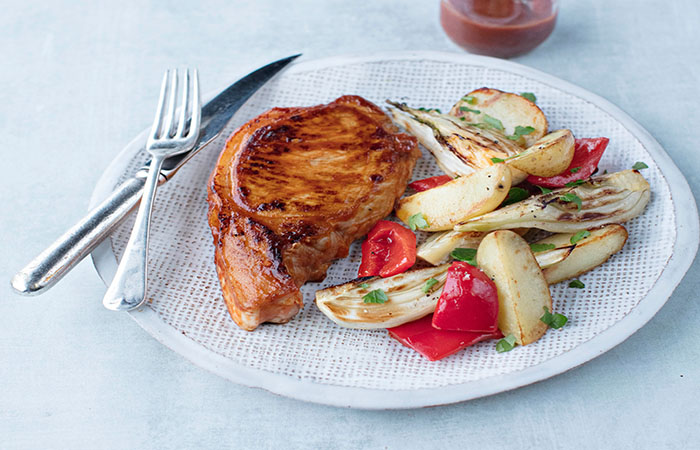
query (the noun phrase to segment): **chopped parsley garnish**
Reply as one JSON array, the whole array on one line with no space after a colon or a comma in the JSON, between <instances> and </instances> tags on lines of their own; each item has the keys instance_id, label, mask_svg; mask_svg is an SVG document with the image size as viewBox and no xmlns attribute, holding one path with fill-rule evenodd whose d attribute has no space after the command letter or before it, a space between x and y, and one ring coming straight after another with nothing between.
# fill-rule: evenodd
<instances>
[{"instance_id":1,"label":"chopped parsley garnish","mask_svg":"<svg viewBox=\"0 0 700 450\"><path fill-rule=\"evenodd\" d=\"M477 128L484 129L488 126L487 125L483 123L468 123L469 126L472 126Z\"/></svg>"},{"instance_id":2,"label":"chopped parsley garnish","mask_svg":"<svg viewBox=\"0 0 700 450\"><path fill-rule=\"evenodd\" d=\"M384 291L380 289L377 289L370 292L362 297L364 302L365 303L369 303L382 304L388 301L388 297Z\"/></svg>"},{"instance_id":3,"label":"chopped parsley garnish","mask_svg":"<svg viewBox=\"0 0 700 450\"><path fill-rule=\"evenodd\" d=\"M460 111L466 112L470 112L476 114L481 114L481 111L479 110L473 109L467 108L469 107L460 106Z\"/></svg>"},{"instance_id":4,"label":"chopped parsley garnish","mask_svg":"<svg viewBox=\"0 0 700 450\"><path fill-rule=\"evenodd\" d=\"M581 210L582 206L582 202L580 198L576 195L572 193L567 193L562 196L558 198L565 202L571 202L576 204L578 208L578 210Z\"/></svg>"},{"instance_id":5,"label":"chopped parsley garnish","mask_svg":"<svg viewBox=\"0 0 700 450\"><path fill-rule=\"evenodd\" d=\"M503 203L504 206L521 201L529 197L529 192L526 190L518 187L514 187L509 190L507 197Z\"/></svg>"},{"instance_id":6,"label":"chopped parsley garnish","mask_svg":"<svg viewBox=\"0 0 700 450\"><path fill-rule=\"evenodd\" d=\"M499 340L496 345L496 349L498 353L501 353L511 351L516 345L516 339L514 335L511 334Z\"/></svg>"},{"instance_id":7,"label":"chopped parsley garnish","mask_svg":"<svg viewBox=\"0 0 700 450\"><path fill-rule=\"evenodd\" d=\"M639 161L632 166L632 169L636 170L640 170L648 168L648 165L643 162Z\"/></svg>"},{"instance_id":8,"label":"chopped parsley garnish","mask_svg":"<svg viewBox=\"0 0 700 450\"><path fill-rule=\"evenodd\" d=\"M466 118L462 116L463 117L459 117L460 120L465 121L466 121Z\"/></svg>"},{"instance_id":9,"label":"chopped parsley garnish","mask_svg":"<svg viewBox=\"0 0 700 450\"><path fill-rule=\"evenodd\" d=\"M541 190L542 194L548 194L552 192L552 190L551 189L540 186L536 186Z\"/></svg>"},{"instance_id":10,"label":"chopped parsley garnish","mask_svg":"<svg viewBox=\"0 0 700 450\"><path fill-rule=\"evenodd\" d=\"M442 113L440 109L436 108L429 108L419 107L418 110L420 111L429 112L434 111L440 114Z\"/></svg>"},{"instance_id":11,"label":"chopped parsley garnish","mask_svg":"<svg viewBox=\"0 0 700 450\"><path fill-rule=\"evenodd\" d=\"M556 313L552 314L546 306L543 307L544 313L540 320L541 321L551 328L558 329L562 327L568 322L568 318L562 314Z\"/></svg>"},{"instance_id":12,"label":"chopped parsley garnish","mask_svg":"<svg viewBox=\"0 0 700 450\"><path fill-rule=\"evenodd\" d=\"M450 254L452 258L456 260L465 262L473 266L477 267L476 256L477 250L469 248L455 248Z\"/></svg>"},{"instance_id":13,"label":"chopped parsley garnish","mask_svg":"<svg viewBox=\"0 0 700 450\"><path fill-rule=\"evenodd\" d=\"M581 167L575 167L571 169L570 170L571 173L576 173L581 170Z\"/></svg>"},{"instance_id":14,"label":"chopped parsley garnish","mask_svg":"<svg viewBox=\"0 0 700 450\"><path fill-rule=\"evenodd\" d=\"M466 96L461 99L463 100L469 104L473 105L477 103L477 99L473 96L469 95Z\"/></svg>"},{"instance_id":15,"label":"chopped parsley garnish","mask_svg":"<svg viewBox=\"0 0 700 450\"><path fill-rule=\"evenodd\" d=\"M535 131L535 128L534 128L530 126L524 127L520 126L516 126L515 130L513 135L506 136L508 139L513 140L517 140L522 136L530 134Z\"/></svg>"},{"instance_id":16,"label":"chopped parsley garnish","mask_svg":"<svg viewBox=\"0 0 700 450\"><path fill-rule=\"evenodd\" d=\"M489 115L484 113L482 117L483 117L483 123L484 123L500 131L504 130L504 127L501 121Z\"/></svg>"},{"instance_id":17,"label":"chopped parsley garnish","mask_svg":"<svg viewBox=\"0 0 700 450\"><path fill-rule=\"evenodd\" d=\"M575 187L585 183L587 181L580 179L575 181L566 183L565 186L566 187Z\"/></svg>"},{"instance_id":18,"label":"chopped parsley garnish","mask_svg":"<svg viewBox=\"0 0 700 450\"><path fill-rule=\"evenodd\" d=\"M536 97L533 93L527 92L524 92L520 93L520 96L534 103L536 103Z\"/></svg>"},{"instance_id":19,"label":"chopped parsley garnish","mask_svg":"<svg viewBox=\"0 0 700 450\"><path fill-rule=\"evenodd\" d=\"M492 157L491 160L494 163L501 163L505 162L505 159L503 159L496 157Z\"/></svg>"},{"instance_id":20,"label":"chopped parsley garnish","mask_svg":"<svg viewBox=\"0 0 700 450\"><path fill-rule=\"evenodd\" d=\"M428 280L427 280L425 284L422 288L422 290L424 293L428 293L434 285L438 283L438 280L434 279L436 278L432 278Z\"/></svg>"},{"instance_id":21,"label":"chopped parsley garnish","mask_svg":"<svg viewBox=\"0 0 700 450\"><path fill-rule=\"evenodd\" d=\"M570 239L571 244L575 244L581 240L589 236L590 236L590 232L586 230L582 230L574 234Z\"/></svg>"},{"instance_id":22,"label":"chopped parsley garnish","mask_svg":"<svg viewBox=\"0 0 700 450\"><path fill-rule=\"evenodd\" d=\"M542 244L536 243L530 244L530 246L533 253L536 253L551 250L556 248L557 247L553 244L549 243Z\"/></svg>"},{"instance_id":23,"label":"chopped parsley garnish","mask_svg":"<svg viewBox=\"0 0 700 450\"><path fill-rule=\"evenodd\" d=\"M409 217L408 222L409 228L413 231L419 228L427 228L429 225L427 221L422 213L418 213Z\"/></svg>"},{"instance_id":24,"label":"chopped parsley garnish","mask_svg":"<svg viewBox=\"0 0 700 450\"><path fill-rule=\"evenodd\" d=\"M362 283L358 286L363 289L368 289L370 287L368 283Z\"/></svg>"},{"instance_id":25,"label":"chopped parsley garnish","mask_svg":"<svg viewBox=\"0 0 700 450\"><path fill-rule=\"evenodd\" d=\"M569 284L569 287L573 288L577 288L581 289L585 288L585 284L579 280L578 279L574 279L576 280L572 280Z\"/></svg>"}]
</instances>

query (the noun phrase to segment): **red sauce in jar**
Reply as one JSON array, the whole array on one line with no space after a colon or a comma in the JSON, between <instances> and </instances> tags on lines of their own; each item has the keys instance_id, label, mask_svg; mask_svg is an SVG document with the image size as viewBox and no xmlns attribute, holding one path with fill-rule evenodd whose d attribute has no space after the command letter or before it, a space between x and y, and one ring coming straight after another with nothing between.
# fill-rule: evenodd
<instances>
[{"instance_id":1,"label":"red sauce in jar","mask_svg":"<svg viewBox=\"0 0 700 450\"><path fill-rule=\"evenodd\" d=\"M525 53L535 48L549 36L554 28L557 15L556 0L442 0L440 15L441 24L448 36L457 44L469 52L506 58Z\"/></svg>"}]
</instances>

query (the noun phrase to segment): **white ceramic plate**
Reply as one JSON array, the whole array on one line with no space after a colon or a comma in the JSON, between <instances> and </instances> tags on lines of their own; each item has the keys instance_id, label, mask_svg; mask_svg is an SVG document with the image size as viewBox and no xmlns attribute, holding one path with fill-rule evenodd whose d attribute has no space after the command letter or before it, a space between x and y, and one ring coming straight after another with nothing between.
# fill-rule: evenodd
<instances>
[{"instance_id":1,"label":"white ceramic plate","mask_svg":"<svg viewBox=\"0 0 700 450\"><path fill-rule=\"evenodd\" d=\"M644 325L668 299L693 261L698 245L698 214L686 180L657 142L629 116L603 98L549 75L508 61L462 54L423 52L407 52L297 62L258 92L238 112L220 138L188 164L172 181L159 190L152 233L149 304L130 315L150 334L197 365L240 384L262 388L281 395L324 404L372 409L417 407L453 403L497 393L542 380L579 365L614 347ZM220 294L213 262L213 248L206 221L206 181L226 137L239 125L273 106L302 106L326 102L344 94L359 94L381 105L386 97L415 105L447 109L463 94L482 85L514 92L533 91L554 128L570 127L578 137L606 136L612 138L600 169L622 170L641 160L650 166L643 173L652 186L652 200L644 214L627 224L631 236L624 250L600 268L581 277L587 289L575 290L563 284L551 287L556 309L570 317L570 325L559 331L551 331L537 343L497 355L492 343L482 343L434 364L387 337L384 331L343 330L325 318L311 303L315 289L344 281L354 276L360 255L355 244L348 259L333 264L324 283L308 283L304 288L306 308L287 325L264 325L251 334L237 329L228 316ZM92 196L93 206L143 162L145 131L126 147L102 176ZM111 280L133 222L133 217L92 254L94 263L103 280ZM416 167L415 179L440 173L427 154Z\"/></svg>"}]
</instances>

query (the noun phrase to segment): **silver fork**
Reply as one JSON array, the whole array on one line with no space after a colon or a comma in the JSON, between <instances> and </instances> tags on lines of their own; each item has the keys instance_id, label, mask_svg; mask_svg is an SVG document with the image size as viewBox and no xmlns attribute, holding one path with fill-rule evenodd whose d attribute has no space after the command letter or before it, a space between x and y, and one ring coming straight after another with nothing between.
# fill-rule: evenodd
<instances>
[{"instance_id":1,"label":"silver fork","mask_svg":"<svg viewBox=\"0 0 700 450\"><path fill-rule=\"evenodd\" d=\"M138 307L144 302L147 288L147 274L149 227L152 207L163 161L168 157L190 150L197 141L201 123L201 106L198 74L195 68L190 90L190 72L187 68L183 85L179 121L175 123L178 81L177 70L167 70L163 79L158 106L153 125L147 141L146 148L152 158L135 224L116 273L103 299L103 305L110 310L130 310Z\"/></svg>"}]
</instances>

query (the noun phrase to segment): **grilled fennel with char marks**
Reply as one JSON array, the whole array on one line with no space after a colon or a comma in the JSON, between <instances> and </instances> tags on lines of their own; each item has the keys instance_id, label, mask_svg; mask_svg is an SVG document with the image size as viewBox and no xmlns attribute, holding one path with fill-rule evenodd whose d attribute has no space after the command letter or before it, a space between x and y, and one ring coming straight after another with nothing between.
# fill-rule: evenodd
<instances>
[{"instance_id":1,"label":"grilled fennel with char marks","mask_svg":"<svg viewBox=\"0 0 700 450\"><path fill-rule=\"evenodd\" d=\"M316 292L316 304L325 315L338 324L345 327L365 329L390 328L421 318L433 312L447 276L448 263L440 266L412 270L386 278L360 278L344 284L330 287ZM388 298L384 303L366 303L363 297L375 290L382 290ZM438 282L426 285L431 278Z\"/></svg>"},{"instance_id":2,"label":"grilled fennel with char marks","mask_svg":"<svg viewBox=\"0 0 700 450\"><path fill-rule=\"evenodd\" d=\"M431 111L424 111L408 107L404 104L387 101L394 107L391 111L395 122L403 127L411 134L415 136L424 147L428 149L435 158L437 163L445 173L453 177L467 175L476 171L494 165L492 158L506 159L523 151L521 147L496 130L484 128L483 124L471 125L452 116ZM518 184L527 177L525 173L511 166L513 185Z\"/></svg>"},{"instance_id":3,"label":"grilled fennel with char marks","mask_svg":"<svg viewBox=\"0 0 700 450\"><path fill-rule=\"evenodd\" d=\"M591 178L579 186L556 189L549 193L533 196L521 201L464 222L454 227L455 231L487 231L528 227L535 228L557 233L569 233L613 223L620 223L631 219L642 213L650 198L650 185L637 170L626 170L619 172Z\"/></svg>"}]
</instances>

